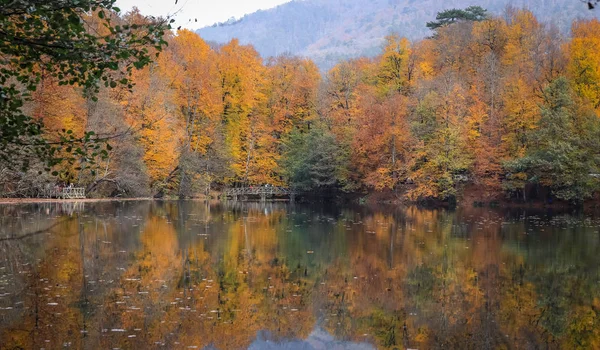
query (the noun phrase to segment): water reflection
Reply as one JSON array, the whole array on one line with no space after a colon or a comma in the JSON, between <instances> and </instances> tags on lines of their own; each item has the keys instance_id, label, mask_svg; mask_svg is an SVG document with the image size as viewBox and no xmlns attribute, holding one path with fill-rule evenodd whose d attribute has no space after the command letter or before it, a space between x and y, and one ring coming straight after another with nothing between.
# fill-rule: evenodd
<instances>
[{"instance_id":1,"label":"water reflection","mask_svg":"<svg viewBox=\"0 0 600 350\"><path fill-rule=\"evenodd\" d=\"M401 208L338 207L248 203L162 202L157 201L88 203L79 206L55 204L0 206L0 348L137 348L304 349L337 347L343 349L390 348L600 348L600 220L582 215L554 215L522 211L504 212L476 208L454 211Z\"/></svg>"}]
</instances>

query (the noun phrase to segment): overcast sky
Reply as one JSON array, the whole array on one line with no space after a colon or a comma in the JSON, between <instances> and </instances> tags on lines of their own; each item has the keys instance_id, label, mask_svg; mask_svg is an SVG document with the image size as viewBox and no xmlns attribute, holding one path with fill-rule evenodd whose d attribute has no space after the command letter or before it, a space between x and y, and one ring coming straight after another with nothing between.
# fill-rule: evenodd
<instances>
[{"instance_id":1,"label":"overcast sky","mask_svg":"<svg viewBox=\"0 0 600 350\"><path fill-rule=\"evenodd\" d=\"M176 5L174 0L117 0L116 5L123 11L127 11L136 6L141 10L142 14L167 17L165 16L175 14L176 27L180 25L186 28L195 29L218 22L223 22L227 20L231 17L240 18L245 14L254 12L260 9L268 9L289 1L290 0L178 0Z\"/></svg>"}]
</instances>

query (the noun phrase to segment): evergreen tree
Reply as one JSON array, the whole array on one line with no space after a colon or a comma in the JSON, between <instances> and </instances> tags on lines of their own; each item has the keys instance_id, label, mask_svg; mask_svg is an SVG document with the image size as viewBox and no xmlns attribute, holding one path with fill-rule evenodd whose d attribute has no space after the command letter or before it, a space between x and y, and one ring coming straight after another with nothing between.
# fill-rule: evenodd
<instances>
[{"instance_id":1,"label":"evergreen tree","mask_svg":"<svg viewBox=\"0 0 600 350\"><path fill-rule=\"evenodd\" d=\"M432 30L435 30L439 28L456 22L463 21L483 21L488 17L487 10L479 6L470 6L463 10L461 9L450 9L439 12L436 16L436 21L427 22L426 26Z\"/></svg>"}]
</instances>

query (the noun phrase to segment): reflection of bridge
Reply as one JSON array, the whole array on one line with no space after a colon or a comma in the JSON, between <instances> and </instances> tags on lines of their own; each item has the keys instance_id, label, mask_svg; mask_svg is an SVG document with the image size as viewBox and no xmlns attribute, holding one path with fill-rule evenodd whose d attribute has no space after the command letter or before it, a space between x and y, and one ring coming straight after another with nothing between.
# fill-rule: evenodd
<instances>
[{"instance_id":1,"label":"reflection of bridge","mask_svg":"<svg viewBox=\"0 0 600 350\"><path fill-rule=\"evenodd\" d=\"M85 193L85 188L81 187L66 187L62 188L57 187L51 188L44 191L44 196L47 198L53 198L74 199L82 199L86 198Z\"/></svg>"},{"instance_id":2,"label":"reflection of bridge","mask_svg":"<svg viewBox=\"0 0 600 350\"><path fill-rule=\"evenodd\" d=\"M221 198L224 199L232 198L234 200L247 200L249 197L254 196L260 197L260 201L265 201L269 198L280 197L288 197L290 201L294 201L296 193L295 191L287 188L282 187L268 186L251 186L247 187L228 188L224 190L221 195Z\"/></svg>"}]
</instances>

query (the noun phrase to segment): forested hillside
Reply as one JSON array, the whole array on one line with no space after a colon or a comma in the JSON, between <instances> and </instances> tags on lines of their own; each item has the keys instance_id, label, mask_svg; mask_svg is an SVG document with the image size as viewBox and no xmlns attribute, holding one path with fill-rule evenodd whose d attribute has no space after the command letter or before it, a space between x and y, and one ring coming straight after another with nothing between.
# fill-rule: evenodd
<instances>
[{"instance_id":1,"label":"forested hillside","mask_svg":"<svg viewBox=\"0 0 600 350\"><path fill-rule=\"evenodd\" d=\"M496 15L503 15L507 6L530 9L542 23L551 21L559 27L564 33L568 32L572 20L578 18L592 18L598 16L598 12L589 11L586 4L576 0L483 0L479 1L457 0L442 1L430 0L304 0L290 2L271 9L249 14L238 20L199 29L197 32L207 41L225 43L236 37L243 44L252 44L263 57L275 56L286 53L309 57L324 69L329 69L341 59L355 58L362 56L375 56L380 52L385 36L391 33L396 33L411 40L418 40L433 34L423 24L434 19L437 13L445 9L464 8L473 5L481 6Z\"/></svg>"},{"instance_id":2,"label":"forested hillside","mask_svg":"<svg viewBox=\"0 0 600 350\"><path fill-rule=\"evenodd\" d=\"M575 20L570 40L551 26L543 25L528 10L511 10L501 17L461 21L439 27L433 37L414 42L399 36L387 36L383 50L374 58L362 58L341 62L323 75L311 60L285 55L264 61L254 48L234 40L215 49L191 31L166 32L168 47L149 65L133 72L131 88L121 85L102 87L96 97L89 97L81 86L58 84L53 76L46 76L23 108L46 125L43 131L49 140L66 133L80 137L89 133L111 135L105 158L99 155L93 165L86 160L58 163L48 172L42 160L30 159L27 170L3 165L0 180L3 196L34 196L57 182L82 184L95 196L198 196L227 185L289 185L298 189L364 192L378 190L393 191L409 200L455 200L467 184L484 188L485 194L525 199L546 190L554 198L577 202L592 196L600 187L600 24L599 20Z\"/></svg>"}]
</instances>

